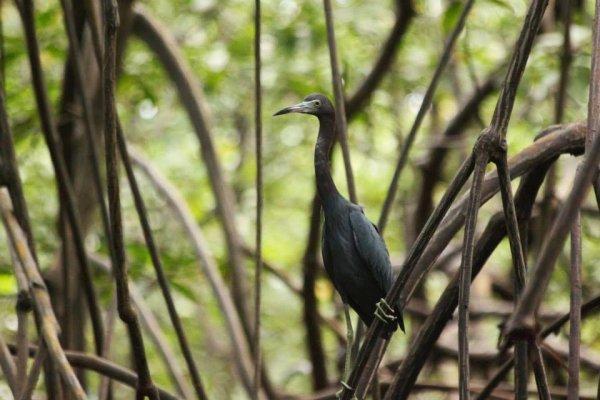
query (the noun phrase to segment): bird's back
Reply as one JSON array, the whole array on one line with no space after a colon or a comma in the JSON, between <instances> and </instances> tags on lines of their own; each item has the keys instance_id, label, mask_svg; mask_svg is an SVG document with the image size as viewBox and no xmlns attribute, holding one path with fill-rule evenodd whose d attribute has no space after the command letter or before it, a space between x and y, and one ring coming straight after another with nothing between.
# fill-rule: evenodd
<instances>
[{"instance_id":1,"label":"bird's back","mask_svg":"<svg viewBox=\"0 0 600 400\"><path fill-rule=\"evenodd\" d=\"M342 300L350 305L367 325L373 320L376 303L385 296L392 283L391 267L388 254L383 241L374 227L363 214L361 208L347 201L341 197L334 205L330 204L324 208L325 220L323 232L323 256L325 267L336 289L340 293Z\"/></svg>"}]
</instances>

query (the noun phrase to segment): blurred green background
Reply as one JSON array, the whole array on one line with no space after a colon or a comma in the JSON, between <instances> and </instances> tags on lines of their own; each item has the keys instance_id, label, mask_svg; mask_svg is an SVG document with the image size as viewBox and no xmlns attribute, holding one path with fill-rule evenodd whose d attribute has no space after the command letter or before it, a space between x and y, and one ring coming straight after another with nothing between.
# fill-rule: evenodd
<instances>
[{"instance_id":1,"label":"blurred green background","mask_svg":"<svg viewBox=\"0 0 600 400\"><path fill-rule=\"evenodd\" d=\"M270 114L316 91L332 96L329 60L322 4L316 0L264 0L263 5L263 88L265 172L264 257L300 284L314 182L312 150L318 129L316 120L298 116L274 119ZM255 208L253 138L253 4L246 0L150 0L143 6L172 32L203 89L218 153L237 198L237 221L247 243L253 243ZM410 128L450 31L464 3L454 1L418 0L414 4L417 14L401 44L396 61L369 103L349 124L349 141L360 203L371 220L377 221L403 137ZM174 88L150 50L135 37L130 38L117 91L119 113L131 146L142 152L182 193L203 230L226 278L229 274L225 246L215 212L215 204L195 135ZM400 183L399 193L385 237L394 263L403 261L407 216L413 209L420 182L418 163L475 87L474 79L481 83L510 56L529 2L521 0L479 0L471 13L434 98L433 110L424 121ZM140 175L141 186L170 282L208 392L213 399L245 398L231 360L230 345L220 312L205 278L198 270L187 238L151 185ZM57 202L53 171L39 126L19 16L13 5L6 3L3 12L7 104L42 268L49 269L56 261L60 243L56 222ZM310 393L311 387L300 299L267 272L264 280L263 336L264 360L277 386L290 393ZM544 31L537 39L519 91L508 134L509 156L530 144L537 133L553 123L563 29L547 15ZM395 19L393 1L334 0L335 28L346 93L350 95L368 73ZM174 350L177 346L145 247L128 187L124 183L122 199L130 274L157 316ZM37 1L36 21L49 93L55 108L59 101L67 46L59 1ZM574 54L564 121L584 121L587 109L593 1L586 1L583 11L575 11L572 32ZM596 294L600 285L600 226L597 213L583 221L584 299ZM13 311L16 287L6 245L0 246L0 325L9 340L16 333L16 317ZM545 306L553 310L568 310L568 244L553 277ZM438 200L481 128L474 122L460 142L454 143L444 169L444 182L435 189ZM330 282L322 275L315 288L323 315L333 316L337 313ZM564 197L570 188L577 160L567 155L559 162L557 194ZM507 276L511 265L508 243L504 241L483 270ZM153 378L166 389L173 387L152 343L147 340ZM600 319L593 317L584 323L583 342L600 353ZM131 366L125 329L118 323L113 360ZM433 305L449 278L440 271L429 276L426 287L428 302ZM85 243L91 252L107 255L106 242L97 220ZM335 376L338 343L327 329L323 330L331 377ZM428 377L439 382L457 383L457 370L451 362ZM112 283L99 272L95 278L105 307L110 303ZM334 163L335 180L343 193L347 193L341 155L336 153ZM501 207L497 196L481 209L479 228ZM403 335L395 335L389 357L400 357L409 340ZM485 342L493 352L499 321L490 319ZM485 124L490 120L497 94L484 101L480 115ZM597 377L583 375L582 389L588 392L596 386ZM129 389L117 393L117 398L130 398ZM0 397L11 396L0 381ZM485 288L472 295L486 296ZM439 398L430 392L421 398ZM596 207L590 195L587 205ZM247 263L249 277L254 264ZM459 244L463 233L453 239ZM92 385L98 379L90 373Z\"/></svg>"}]
</instances>

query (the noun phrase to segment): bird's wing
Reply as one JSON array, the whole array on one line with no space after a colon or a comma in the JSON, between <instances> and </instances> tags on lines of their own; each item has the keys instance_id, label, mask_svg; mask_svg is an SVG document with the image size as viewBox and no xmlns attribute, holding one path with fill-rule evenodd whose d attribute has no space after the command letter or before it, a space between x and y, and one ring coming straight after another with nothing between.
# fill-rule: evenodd
<instances>
[{"instance_id":1,"label":"bird's wing","mask_svg":"<svg viewBox=\"0 0 600 400\"><path fill-rule=\"evenodd\" d=\"M389 291L392 281L392 273L391 264L388 251L385 244L376 227L371 223L360 209L354 209L350 211L350 223L352 230L355 245L361 258L369 268L374 278L384 292Z\"/></svg>"}]
</instances>

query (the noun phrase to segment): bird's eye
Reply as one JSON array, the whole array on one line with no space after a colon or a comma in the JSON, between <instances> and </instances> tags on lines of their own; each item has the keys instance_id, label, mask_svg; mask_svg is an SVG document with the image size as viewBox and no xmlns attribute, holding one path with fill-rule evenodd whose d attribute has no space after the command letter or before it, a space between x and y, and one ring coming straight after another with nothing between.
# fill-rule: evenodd
<instances>
[{"instance_id":1,"label":"bird's eye","mask_svg":"<svg viewBox=\"0 0 600 400\"><path fill-rule=\"evenodd\" d=\"M319 100L315 100L314 104L316 107L320 107L321 103Z\"/></svg>"}]
</instances>

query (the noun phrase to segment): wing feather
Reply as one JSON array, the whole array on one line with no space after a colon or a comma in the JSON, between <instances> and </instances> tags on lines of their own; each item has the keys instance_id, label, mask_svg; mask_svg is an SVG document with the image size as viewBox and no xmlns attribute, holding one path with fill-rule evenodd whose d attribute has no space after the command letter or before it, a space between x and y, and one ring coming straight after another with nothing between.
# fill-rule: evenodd
<instances>
[{"instance_id":1,"label":"wing feather","mask_svg":"<svg viewBox=\"0 0 600 400\"><path fill-rule=\"evenodd\" d=\"M392 272L389 254L384 241L375 226L367 218L360 208L350 211L350 223L352 230L355 245L362 260L369 268L371 273L383 292L387 293L391 286L392 282Z\"/></svg>"}]
</instances>

